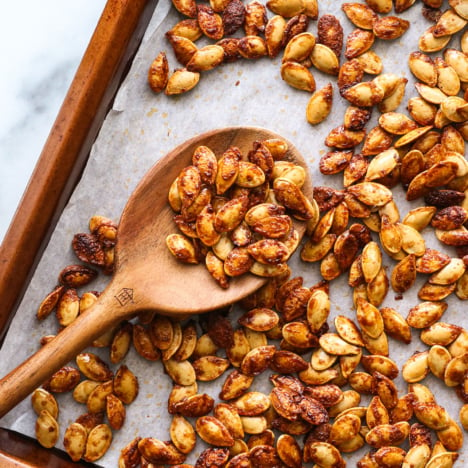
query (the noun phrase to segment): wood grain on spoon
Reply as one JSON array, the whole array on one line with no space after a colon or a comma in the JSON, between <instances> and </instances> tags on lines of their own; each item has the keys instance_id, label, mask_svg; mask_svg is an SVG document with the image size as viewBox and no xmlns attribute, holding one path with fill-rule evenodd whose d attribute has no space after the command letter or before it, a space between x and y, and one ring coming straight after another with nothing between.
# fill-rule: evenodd
<instances>
[{"instance_id":1,"label":"wood grain on spoon","mask_svg":"<svg viewBox=\"0 0 468 468\"><path fill-rule=\"evenodd\" d=\"M114 277L94 306L87 310L48 344L0 381L0 417L6 413L109 328L143 310L154 310L163 314L182 317L193 314L215 310L227 306L255 291L264 283L265 279L249 274L233 279L228 290L218 287L203 265L187 265L177 262L169 252L165 243L166 236L175 231L172 211L167 202L167 196L170 185L184 167L190 164L194 149L200 145L206 145L218 156L230 146L237 146L244 155L250 150L254 141L282 137L264 129L245 127L216 130L197 136L174 149L150 169L132 194L124 210L119 224ZM289 148L285 158L306 168L306 164L299 152L288 142ZM312 197L312 185L309 175L302 190L308 197ZM302 237L305 229L304 223L294 223Z\"/></svg>"}]
</instances>

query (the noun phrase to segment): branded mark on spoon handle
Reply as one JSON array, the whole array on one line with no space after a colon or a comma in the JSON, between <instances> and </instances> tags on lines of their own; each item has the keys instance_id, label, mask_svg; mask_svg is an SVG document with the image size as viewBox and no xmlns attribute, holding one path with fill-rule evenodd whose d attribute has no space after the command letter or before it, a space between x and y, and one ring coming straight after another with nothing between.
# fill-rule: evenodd
<instances>
[{"instance_id":1,"label":"branded mark on spoon handle","mask_svg":"<svg viewBox=\"0 0 468 468\"><path fill-rule=\"evenodd\" d=\"M122 288L114 297L117 301L122 307L127 305L131 303L131 304L135 304L134 297L134 290L131 288Z\"/></svg>"}]
</instances>

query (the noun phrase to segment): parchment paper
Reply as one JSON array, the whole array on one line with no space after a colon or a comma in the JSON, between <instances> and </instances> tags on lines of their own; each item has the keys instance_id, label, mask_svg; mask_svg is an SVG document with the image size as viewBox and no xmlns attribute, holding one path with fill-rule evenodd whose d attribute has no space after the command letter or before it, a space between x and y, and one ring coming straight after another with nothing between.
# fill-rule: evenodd
<instances>
[{"instance_id":1,"label":"parchment paper","mask_svg":"<svg viewBox=\"0 0 468 468\"><path fill-rule=\"evenodd\" d=\"M197 88L177 98L154 94L146 84L147 69L154 58L162 49L167 52L171 69L180 68L163 34L182 18L167 0L161 0L158 5L135 60L95 143L84 174L61 218L31 282L1 350L0 375L5 374L37 350L41 336L56 332L56 321L53 316L40 323L34 318L37 308L44 296L55 286L58 274L63 267L76 261L70 245L74 233L87 231L87 223L91 215L101 214L118 220L128 197L140 179L155 162L174 147L190 137L211 129L236 125L249 125L266 127L282 135L294 143L308 161L314 184L342 187L342 175L323 177L318 170L319 159L327 150L323 142L329 131L342 123L347 103L338 93L336 79L313 69L318 89L331 81L334 86L334 101L331 114L322 125L312 127L305 120L305 109L311 94L293 89L282 81L279 73L281 58L250 61L245 60L225 65L203 74ZM151 363L142 359L132 350L124 361L139 378L140 393L136 401L127 408L127 417L123 430L115 431L111 450L97 463L104 467L115 467L121 449L135 436L169 439L170 418L166 410L171 383L164 373L160 362ZM421 14L421 2L400 15L411 21L411 27L402 38L392 41L376 40L373 49L384 61L384 72L393 72L409 78L405 99L398 110L404 113L407 99L416 95L413 78L407 66L408 53L416 50L419 35L431 25ZM340 313L355 319L351 294L345 274L331 283L332 312L329 321L333 329L333 317ZM27 399L2 419L2 425L34 437L35 416ZM456 421L461 403L453 390L447 388L438 380L430 376L424 380ZM66 427L85 411L85 407L74 402L70 394L56 396L60 406L60 448ZM406 317L409 308L419 303L417 292L424 280L420 276L416 285L397 302L391 289L383 305L394 307ZM390 339L390 357L402 365L414 351L427 349L413 329L413 343L407 346ZM320 281L319 265L301 263L297 255L290 261L294 276L303 275L306 287ZM452 294L448 299L449 307L441 320L467 327L468 322L464 315L467 306ZM329 13L338 16L345 30L345 37L354 28L340 9L342 2L320 1L320 14ZM421 205L421 199L408 204L400 188L393 190L402 218L412 208ZM199 385L199 391L208 393L216 399L224 377L217 381ZM257 379L251 389L269 392L270 386L265 376ZM434 239L429 228L424 233L428 245L442 250L443 246ZM364 449L345 458L352 467L364 453ZM108 278L102 277L88 289L103 289ZM399 376L396 381L401 395L407 392L406 384ZM193 462L204 446L200 441L188 461ZM395 262L385 256L384 261L389 276ZM464 447L455 466L463 466L467 451ZM91 348L95 352L108 362L108 351ZM368 130L375 126L379 113L375 108ZM459 47L459 34L448 46ZM316 34L316 22L312 21L308 30ZM361 404L369 400L364 395Z\"/></svg>"}]
</instances>

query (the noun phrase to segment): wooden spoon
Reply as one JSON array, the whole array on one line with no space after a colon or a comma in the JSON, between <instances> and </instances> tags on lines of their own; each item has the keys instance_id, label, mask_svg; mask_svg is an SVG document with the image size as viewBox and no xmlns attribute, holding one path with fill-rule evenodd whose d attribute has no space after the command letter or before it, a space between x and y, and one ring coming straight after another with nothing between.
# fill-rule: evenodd
<instances>
[{"instance_id":1,"label":"wooden spoon","mask_svg":"<svg viewBox=\"0 0 468 468\"><path fill-rule=\"evenodd\" d=\"M171 184L185 166L190 165L194 149L200 145L206 145L219 156L230 146L237 146L244 155L251 149L253 141L282 137L267 130L258 128L241 127L216 130L200 135L181 144L153 166L143 178L129 199L120 220L116 248L115 274L98 301L35 354L0 381L0 418L103 333L123 320L131 318L135 313L150 309L163 314L180 317L214 310L229 305L253 292L265 283L265 279L250 274L232 279L229 289L222 289L213 280L203 265L187 265L179 263L168 251L165 241L167 234L178 231L173 221L173 213L167 202L168 191ZM307 166L299 152L288 142L289 149L285 159ZM307 196L312 197L312 186L309 175L302 190ZM301 236L305 229L304 223L294 223Z\"/></svg>"}]
</instances>

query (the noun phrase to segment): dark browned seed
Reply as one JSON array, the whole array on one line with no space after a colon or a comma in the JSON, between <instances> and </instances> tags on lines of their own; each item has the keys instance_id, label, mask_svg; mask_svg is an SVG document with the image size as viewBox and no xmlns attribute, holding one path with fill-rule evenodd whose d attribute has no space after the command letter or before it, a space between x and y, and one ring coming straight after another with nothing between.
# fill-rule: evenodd
<instances>
[{"instance_id":1,"label":"dark browned seed","mask_svg":"<svg viewBox=\"0 0 468 468\"><path fill-rule=\"evenodd\" d=\"M284 46L295 36L306 31L308 27L309 23L309 17L304 14L300 14L291 18L287 23L284 34Z\"/></svg>"},{"instance_id":2,"label":"dark browned seed","mask_svg":"<svg viewBox=\"0 0 468 468\"><path fill-rule=\"evenodd\" d=\"M240 276L248 272L253 265L254 260L249 254L247 248L243 247L236 247L230 251L226 258L224 262L224 269L226 274L233 277Z\"/></svg>"},{"instance_id":3,"label":"dark browned seed","mask_svg":"<svg viewBox=\"0 0 468 468\"><path fill-rule=\"evenodd\" d=\"M359 201L354 195L349 192L345 192L345 203L349 211L350 216L357 218L367 218L371 216L371 212L370 207Z\"/></svg>"},{"instance_id":4,"label":"dark browned seed","mask_svg":"<svg viewBox=\"0 0 468 468\"><path fill-rule=\"evenodd\" d=\"M195 222L190 222L185 219L183 215L175 215L173 218L174 223L175 223L181 232L185 235L194 239L197 235Z\"/></svg>"},{"instance_id":5,"label":"dark browned seed","mask_svg":"<svg viewBox=\"0 0 468 468\"><path fill-rule=\"evenodd\" d=\"M450 206L445 208L444 208L435 214L431 221L431 225L437 229L446 230L450 230L458 228L462 226L466 221L468 217L468 213L463 207L459 206Z\"/></svg>"},{"instance_id":6,"label":"dark browned seed","mask_svg":"<svg viewBox=\"0 0 468 468\"><path fill-rule=\"evenodd\" d=\"M312 294L309 289L304 287L300 287L292 291L284 301L281 310L283 314L284 318L288 322L300 317L306 313L308 302Z\"/></svg>"},{"instance_id":7,"label":"dark browned seed","mask_svg":"<svg viewBox=\"0 0 468 468\"><path fill-rule=\"evenodd\" d=\"M392 188L399 184L401 180L401 167L398 163L395 168L390 172L382 177L378 179L376 179L377 182L391 189Z\"/></svg>"},{"instance_id":8,"label":"dark browned seed","mask_svg":"<svg viewBox=\"0 0 468 468\"><path fill-rule=\"evenodd\" d=\"M313 190L313 197L316 201L318 203L320 212L323 213L335 207L342 202L344 197L344 193L330 187L324 186L316 186Z\"/></svg>"},{"instance_id":9,"label":"dark browned seed","mask_svg":"<svg viewBox=\"0 0 468 468\"><path fill-rule=\"evenodd\" d=\"M310 290L304 287L300 287L293 290L284 301L282 307L281 311L286 321L290 321L301 316L305 313L307 308L307 304L310 298L311 294Z\"/></svg>"},{"instance_id":10,"label":"dark browned seed","mask_svg":"<svg viewBox=\"0 0 468 468\"><path fill-rule=\"evenodd\" d=\"M363 247L367 244L372 241L372 239L370 231L368 227L362 224L358 223L355 223L351 225L349 229L350 233L354 235L358 241L360 249L361 248Z\"/></svg>"},{"instance_id":11,"label":"dark browned seed","mask_svg":"<svg viewBox=\"0 0 468 468\"><path fill-rule=\"evenodd\" d=\"M64 285L69 287L76 288L87 285L89 283L97 277L97 271L89 267L82 265L69 265L63 269L59 275L59 282Z\"/></svg>"},{"instance_id":12,"label":"dark browned seed","mask_svg":"<svg viewBox=\"0 0 468 468\"><path fill-rule=\"evenodd\" d=\"M276 294L275 301L275 306L280 313L284 310L284 306L287 299L291 294L295 290L303 286L303 277L297 276L283 283L279 288Z\"/></svg>"},{"instance_id":13,"label":"dark browned seed","mask_svg":"<svg viewBox=\"0 0 468 468\"><path fill-rule=\"evenodd\" d=\"M359 242L355 236L348 230L339 235L335 243L334 250L335 256L341 271L346 271L350 267L356 256L358 251L359 246Z\"/></svg>"},{"instance_id":14,"label":"dark browned seed","mask_svg":"<svg viewBox=\"0 0 468 468\"><path fill-rule=\"evenodd\" d=\"M229 319L218 313L215 312L208 315L206 324L207 328L207 332L210 337L216 345L221 348L227 348L232 347L233 343L233 328L231 323Z\"/></svg>"},{"instance_id":15,"label":"dark browned seed","mask_svg":"<svg viewBox=\"0 0 468 468\"><path fill-rule=\"evenodd\" d=\"M248 390L252 383L255 377L248 376L243 374L238 370L234 370L227 376L223 385L220 393L219 398L223 400L228 400L236 398L241 396Z\"/></svg>"},{"instance_id":16,"label":"dark browned seed","mask_svg":"<svg viewBox=\"0 0 468 468\"><path fill-rule=\"evenodd\" d=\"M467 261L468 259L468 245L464 245L460 246L456 246L456 252L458 257L463 259L465 264L468 265Z\"/></svg>"},{"instance_id":17,"label":"dark browned seed","mask_svg":"<svg viewBox=\"0 0 468 468\"><path fill-rule=\"evenodd\" d=\"M271 423L272 429L276 429L283 433L289 434L295 436L304 435L308 433L313 426L309 423L303 420L295 421L290 421L285 418L281 417L276 417Z\"/></svg>"},{"instance_id":18,"label":"dark browned seed","mask_svg":"<svg viewBox=\"0 0 468 468\"><path fill-rule=\"evenodd\" d=\"M327 46L335 53L338 58L340 57L343 45L343 29L338 19L334 16L330 14L325 14L319 18L317 26L318 38L318 42Z\"/></svg>"},{"instance_id":19,"label":"dark browned seed","mask_svg":"<svg viewBox=\"0 0 468 468\"><path fill-rule=\"evenodd\" d=\"M258 187L257 187L250 189L249 194L249 208L257 204L263 203L267 196L269 189L269 187L268 182L266 182Z\"/></svg>"},{"instance_id":20,"label":"dark browned seed","mask_svg":"<svg viewBox=\"0 0 468 468\"><path fill-rule=\"evenodd\" d=\"M226 7L222 15L224 30L225 35L229 36L235 33L239 29L243 26L245 17L245 7L241 1L242 0L231 0Z\"/></svg>"},{"instance_id":21,"label":"dark browned seed","mask_svg":"<svg viewBox=\"0 0 468 468\"><path fill-rule=\"evenodd\" d=\"M100 266L103 266L105 262L105 256L103 246L99 241L97 236L93 234L79 233L73 237L72 246L75 254L80 261Z\"/></svg>"},{"instance_id":22,"label":"dark browned seed","mask_svg":"<svg viewBox=\"0 0 468 468\"><path fill-rule=\"evenodd\" d=\"M455 205L460 205L465 198L465 194L459 191L447 189L436 189L429 192L424 198L427 205L435 206L439 208L444 208Z\"/></svg>"}]
</instances>

